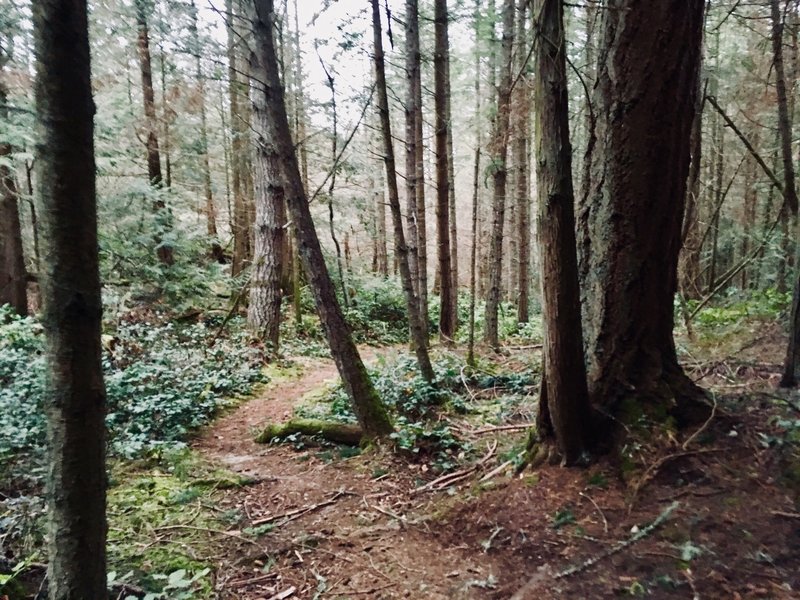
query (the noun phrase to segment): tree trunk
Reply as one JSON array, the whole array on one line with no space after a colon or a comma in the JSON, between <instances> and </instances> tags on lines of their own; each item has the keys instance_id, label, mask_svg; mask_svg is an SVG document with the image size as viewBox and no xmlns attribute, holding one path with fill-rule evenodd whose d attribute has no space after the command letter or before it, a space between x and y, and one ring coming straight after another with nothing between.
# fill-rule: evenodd
<instances>
[{"instance_id":1,"label":"tree trunk","mask_svg":"<svg viewBox=\"0 0 800 600\"><path fill-rule=\"evenodd\" d=\"M440 304L439 333L442 341L452 341L455 331L455 306L453 306L450 231L449 156L448 147L448 132L450 128L447 111L447 68L449 48L448 35L448 16L446 0L435 0L435 43L434 60L435 82L436 140L437 237L438 249L438 269L440 276Z\"/></svg>"},{"instance_id":2,"label":"tree trunk","mask_svg":"<svg viewBox=\"0 0 800 600\"><path fill-rule=\"evenodd\" d=\"M498 317L502 277L502 251L506 201L507 167L507 155L510 109L512 56L514 21L514 0L504 0L503 17L503 32L500 81L497 97L497 117L490 147L493 175L493 192L492 225L489 260L489 281L485 315L484 339L493 348L499 348Z\"/></svg>"},{"instance_id":3,"label":"tree trunk","mask_svg":"<svg viewBox=\"0 0 800 600\"><path fill-rule=\"evenodd\" d=\"M371 0L374 46L373 57L376 81L377 107L379 112L383 142L383 156L387 180L389 204L394 230L395 255L406 302L412 340L420 371L426 381L431 382L435 379L428 352L428 342L421 320L418 298L413 289L413 279L410 268L409 252L403 228L403 221L401 213L387 92L380 15L378 0Z\"/></svg>"},{"instance_id":4,"label":"tree trunk","mask_svg":"<svg viewBox=\"0 0 800 600\"><path fill-rule=\"evenodd\" d=\"M205 79L202 68L203 47L199 35L197 21L197 10L194 0L191 1L191 17L190 28L193 40L194 50L196 54L195 74L197 81L200 116L201 120L199 135L205 205L206 227L207 234L211 242L211 257L219 263L224 263L224 254L218 239L217 220L217 214L213 196L212 184L209 154L207 116L205 96L206 94Z\"/></svg>"},{"instance_id":5,"label":"tree trunk","mask_svg":"<svg viewBox=\"0 0 800 600\"><path fill-rule=\"evenodd\" d=\"M166 81L167 61L163 46L159 44L160 56L160 72L161 78L162 100L163 139L164 171L164 185L169 189L172 185L171 139L170 134L171 110L168 105L167 98L167 86Z\"/></svg>"},{"instance_id":6,"label":"tree trunk","mask_svg":"<svg viewBox=\"0 0 800 600\"><path fill-rule=\"evenodd\" d=\"M267 74L263 59L258 53L251 51L249 58L250 71L253 77L253 88L252 99L256 148L254 164L254 197L256 213L254 227L254 255L250 287L250 300L248 308L248 326L268 347L270 354L276 355L279 349L279 337L281 313L283 268L282 261L285 257L283 250L286 236L286 207L280 157L276 140L271 137L269 123L269 108L264 104L268 96L261 82L267 81Z\"/></svg>"},{"instance_id":7,"label":"tree trunk","mask_svg":"<svg viewBox=\"0 0 800 600\"><path fill-rule=\"evenodd\" d=\"M798 199L796 190L792 150L792 125L788 102L783 55L783 24L779 0L770 0L772 27L773 64L775 72L778 109L778 126L780 137L784 171L784 194L786 203L792 214L798 214Z\"/></svg>"},{"instance_id":8,"label":"tree trunk","mask_svg":"<svg viewBox=\"0 0 800 600\"><path fill-rule=\"evenodd\" d=\"M274 12L272 0L255 0L246 4L252 13L255 50L264 69L263 104L267 109L267 138L273 142L282 168L287 204L298 241L298 250L314 296L316 307L334 359L358 420L367 437L381 437L393 432L392 424L371 381L353 340L337 299L332 281L326 267L320 243L315 229L290 133L273 38Z\"/></svg>"},{"instance_id":9,"label":"tree trunk","mask_svg":"<svg viewBox=\"0 0 800 600\"><path fill-rule=\"evenodd\" d=\"M105 510L105 394L101 364L101 326L102 308L98 260L93 131L94 106L90 78L90 56L86 3L81 0L41 0L32 7L37 75L35 90L39 142L37 146L38 195L44 263L42 274L42 323L46 333L47 385L44 403L48 424L48 592L50 600L79 600L107 598L105 548L106 529Z\"/></svg>"},{"instance_id":10,"label":"tree trunk","mask_svg":"<svg viewBox=\"0 0 800 600\"><path fill-rule=\"evenodd\" d=\"M584 329L589 367L589 390L592 401L618 410L633 406L663 415L664 408L680 420L697 417L695 400L701 393L679 366L673 336L674 297L677 289L677 267L690 154L690 139L696 99L704 4L703 0L660 0L644 3L633 0L610 0L604 13L604 36L595 89L598 147L592 162L589 224L590 244L581 258L585 261L583 291L586 314Z\"/></svg>"},{"instance_id":11,"label":"tree trunk","mask_svg":"<svg viewBox=\"0 0 800 600\"><path fill-rule=\"evenodd\" d=\"M140 67L145 117L147 132L146 146L147 156L148 178L149 183L154 186L160 186L163 181L160 160L160 155L157 134L157 121L152 73L149 33L148 18L151 7L147 0L136 0L137 35L137 45Z\"/></svg>"},{"instance_id":12,"label":"tree trunk","mask_svg":"<svg viewBox=\"0 0 800 600\"><path fill-rule=\"evenodd\" d=\"M789 337L782 378L780 382L780 387L793 387L797 385L800 372L800 257L797 257L796 264L795 282L789 326ZM796 232L798 229L797 219L795 219L794 228Z\"/></svg>"},{"instance_id":13,"label":"tree trunk","mask_svg":"<svg viewBox=\"0 0 800 600\"><path fill-rule=\"evenodd\" d=\"M522 74L515 88L516 133L513 145L514 164L517 170L515 196L517 233L516 263L511 266L516 269L515 284L518 294L516 298L518 323L525 323L529 322L530 286L529 268L530 260L530 198L528 148L529 144L530 96L526 77ZM518 8L517 21L518 72L522 73L528 68L524 63L527 54L526 5Z\"/></svg>"},{"instance_id":14,"label":"tree trunk","mask_svg":"<svg viewBox=\"0 0 800 600\"><path fill-rule=\"evenodd\" d=\"M700 208L700 178L702 163L702 127L704 100L700 73L698 69L696 105L690 140L691 160L687 185L687 193L682 228L682 247L679 259L679 282L681 293L685 299L699 299L701 295L699 285L701 249L700 244L699 212Z\"/></svg>"},{"instance_id":15,"label":"tree trunk","mask_svg":"<svg viewBox=\"0 0 800 600\"><path fill-rule=\"evenodd\" d=\"M140 67L145 119L147 131L146 149L147 153L148 181L155 188L160 188L163 183L157 134L157 121L153 83L148 22L148 17L152 7L147 0L136 0L137 36L137 45ZM169 265L174 264L174 251L171 245L163 240L163 234L171 228L171 216L162 196L158 195L153 203L153 208L156 213L157 231L155 236L156 250L157 257L162 264Z\"/></svg>"},{"instance_id":16,"label":"tree trunk","mask_svg":"<svg viewBox=\"0 0 800 600\"><path fill-rule=\"evenodd\" d=\"M570 143L565 34L563 23L563 6L561 0L537 0L534 6L539 20L540 42L537 46L537 75L535 88L539 232L543 285L542 309L544 328L544 370L547 374L545 400L557 446L565 464L575 464L588 446L590 411L583 347L576 247L571 147Z\"/></svg>"},{"instance_id":17,"label":"tree trunk","mask_svg":"<svg viewBox=\"0 0 800 600\"><path fill-rule=\"evenodd\" d=\"M0 305L9 304L16 313L23 316L28 314L26 286L27 275L24 261L18 200L19 196L17 186L12 172L5 162L0 162ZM7 102L7 92L4 69L6 62L11 58L6 54L7 49L0 46L0 119L5 121L8 117ZM8 160L12 151L10 143L0 143L0 160Z\"/></svg>"},{"instance_id":18,"label":"tree trunk","mask_svg":"<svg viewBox=\"0 0 800 600\"><path fill-rule=\"evenodd\" d=\"M479 232L478 228L479 196L480 187L479 183L482 139L481 108L481 52L478 44L482 27L480 0L475 0L474 13L474 27L476 42L475 57L475 78L474 82L475 100L475 132L476 140L473 163L472 202L471 207L470 288L467 363L471 368L475 366L474 348L475 334L475 318L476 302L478 242Z\"/></svg>"},{"instance_id":19,"label":"tree trunk","mask_svg":"<svg viewBox=\"0 0 800 600\"><path fill-rule=\"evenodd\" d=\"M453 138L453 126L451 102L452 98L451 89L451 65L449 43L449 37L446 56L446 109L448 126L447 131L448 179L449 215L449 232L451 267L451 303L453 307L453 328L455 333L459 326L458 296L459 286L459 274L457 214L455 187L454 149Z\"/></svg>"},{"instance_id":20,"label":"tree trunk","mask_svg":"<svg viewBox=\"0 0 800 600\"><path fill-rule=\"evenodd\" d=\"M235 25L235 21L238 17L238 0L226 0L227 26L228 87L229 99L231 140L231 189L233 197L233 253L231 267L231 275L236 276L245 268L250 254L247 203L245 196L246 183L244 169L245 133L243 129L243 117L240 107L242 103L242 87L238 64L237 48L240 42L238 29Z\"/></svg>"},{"instance_id":21,"label":"tree trunk","mask_svg":"<svg viewBox=\"0 0 800 600\"><path fill-rule=\"evenodd\" d=\"M420 60L417 0L405 0L405 39L406 47L405 66L406 74L405 137L406 215L408 231L408 259L413 285L414 294L419 298L420 294L419 286L420 274L418 244L419 236L418 232L417 187L417 149L416 120L418 112L416 106L417 97L416 86L421 85L420 72Z\"/></svg>"}]
</instances>

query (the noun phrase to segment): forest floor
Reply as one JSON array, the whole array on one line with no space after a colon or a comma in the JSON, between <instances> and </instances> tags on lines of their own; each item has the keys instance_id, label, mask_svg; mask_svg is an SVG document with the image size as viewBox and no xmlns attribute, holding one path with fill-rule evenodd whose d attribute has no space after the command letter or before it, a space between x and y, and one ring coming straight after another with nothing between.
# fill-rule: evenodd
<instances>
[{"instance_id":1,"label":"forest floor","mask_svg":"<svg viewBox=\"0 0 800 600\"><path fill-rule=\"evenodd\" d=\"M425 460L412 460L378 447L360 453L342 447L320 447L303 443L255 444L254 433L266 423L286 421L299 404L336 381L336 369L331 360L296 358L288 376L275 378L265 390L218 420L198 436L192 447L205 459L247 478L245 484L215 492L213 510L222 515L238 514L237 524L208 538L215 567L215 588L221 597L246 599L331 598L606 598L624 596L663 598L800 598L800 519L797 490L800 485L800 464L796 445L800 424L800 396L776 390L782 341L778 325L760 324L752 331L756 341L735 347L715 342L684 356L694 378L712 392L716 407L712 418L700 428L630 449L633 464L626 469L602 460L586 469L563 469L552 465L515 475L510 459L524 447L526 431L488 428L461 415L448 416L463 436L473 441L477 458L458 467L450 479L440 480ZM380 355L390 361L399 349L367 350L366 360L374 362ZM525 361L539 349L513 350L504 362ZM470 392L472 404L491 400L491 394ZM530 419L529 413L500 424L513 426Z\"/></svg>"}]
</instances>

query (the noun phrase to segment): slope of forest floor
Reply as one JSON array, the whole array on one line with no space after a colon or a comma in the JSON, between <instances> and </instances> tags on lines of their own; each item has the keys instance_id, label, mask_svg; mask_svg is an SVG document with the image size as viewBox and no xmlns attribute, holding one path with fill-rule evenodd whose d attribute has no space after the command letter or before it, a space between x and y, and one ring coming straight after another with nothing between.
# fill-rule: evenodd
<instances>
[{"instance_id":1,"label":"slope of forest floor","mask_svg":"<svg viewBox=\"0 0 800 600\"><path fill-rule=\"evenodd\" d=\"M260 395L216 422L193 444L203 457L244 477L246 483L216 493L213 510L230 518L231 526L223 531L207 529L204 544L216 548L214 589L224 598L510 598L597 598L618 596L728 598L796 598L800 592L800 516L797 502L800 468L795 444L800 426L800 397L775 390L783 339L776 324L753 324L751 341L739 345L740 336L695 342L693 352L684 351L689 371L711 391L716 404L714 416L700 428L630 449L631 464L622 467L602 461L585 470L548 467L514 476L514 462L525 442L525 431L505 428L529 421L531 413L518 410L496 412L497 390L467 389L467 414L440 414L472 451L455 450L449 478L442 479L432 457L315 444L298 438L291 443L260 445L252 441L254 433L264 423L287 420L299 405L321 401L319 393L336 380L335 366L326 358L297 361L302 374L274 382ZM523 368L538 361L538 348L513 349L500 359L505 369ZM534 401L535 386L527 387L527 400Z\"/></svg>"}]
</instances>

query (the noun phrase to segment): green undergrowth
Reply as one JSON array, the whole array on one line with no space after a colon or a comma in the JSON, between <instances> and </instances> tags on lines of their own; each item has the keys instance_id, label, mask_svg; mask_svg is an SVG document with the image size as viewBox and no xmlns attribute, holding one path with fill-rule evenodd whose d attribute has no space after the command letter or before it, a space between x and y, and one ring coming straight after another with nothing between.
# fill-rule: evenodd
<instances>
[{"instance_id":1,"label":"green undergrowth","mask_svg":"<svg viewBox=\"0 0 800 600\"><path fill-rule=\"evenodd\" d=\"M519 421L528 422L533 414L533 392L538 381L534 367L517 372L508 371L487 361L478 370L468 371L460 354L440 350L433 355L434 384L427 383L419 372L415 357L405 352L389 360L381 358L369 371L376 389L392 415L395 431L391 436L395 449L413 461L423 462L439 473L452 470L477 453L473 443L464 436L462 428ZM332 383L303 397L295 410L296 417L346 423L356 423L348 397L341 384ZM305 443L299 438L290 440L296 445Z\"/></svg>"},{"instance_id":2,"label":"green undergrowth","mask_svg":"<svg viewBox=\"0 0 800 600\"><path fill-rule=\"evenodd\" d=\"M249 482L225 470L213 467L187 449L169 451L149 460L127 462L117 461L111 470L108 497L108 538L110 581L117 583L131 583L158 598L172 599L207 598L212 596L211 568L218 560L221 544L226 537L223 533L236 528L243 516L236 510L226 511L219 509L219 501L225 489L242 485Z\"/></svg>"},{"instance_id":3,"label":"green undergrowth","mask_svg":"<svg viewBox=\"0 0 800 600\"><path fill-rule=\"evenodd\" d=\"M216 334L215 329L204 324L176 324L168 321L144 322L121 320L115 324L107 326L103 336L103 367L107 396L107 424L111 454L132 458L159 448L180 446L188 434L209 421L219 409L229 405L234 397L249 394L255 384L266 381L261 352L247 343L247 333L235 329L209 344ZM45 418L43 408L45 365L43 328L35 319L14 317L5 309L0 309L0 470L11 468L16 462L26 469L41 458L45 442Z\"/></svg>"}]
</instances>

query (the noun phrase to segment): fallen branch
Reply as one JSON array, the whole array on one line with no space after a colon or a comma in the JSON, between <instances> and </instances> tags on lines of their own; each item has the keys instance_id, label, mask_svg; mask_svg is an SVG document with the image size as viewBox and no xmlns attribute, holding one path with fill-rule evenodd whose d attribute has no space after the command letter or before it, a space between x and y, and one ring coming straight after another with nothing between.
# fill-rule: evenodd
<instances>
[{"instance_id":1,"label":"fallen branch","mask_svg":"<svg viewBox=\"0 0 800 600\"><path fill-rule=\"evenodd\" d=\"M800 514L781 511L771 511L772 515L786 518L795 519L800 519Z\"/></svg>"},{"instance_id":2,"label":"fallen branch","mask_svg":"<svg viewBox=\"0 0 800 600\"><path fill-rule=\"evenodd\" d=\"M295 594L297 588L294 586L292 586L281 592L270 597L268 600L284 600Z\"/></svg>"},{"instance_id":3,"label":"fallen branch","mask_svg":"<svg viewBox=\"0 0 800 600\"><path fill-rule=\"evenodd\" d=\"M488 481L498 474L505 470L509 466L514 462L512 460L508 460L503 463L485 475L480 479L479 483L484 483Z\"/></svg>"},{"instance_id":4,"label":"fallen branch","mask_svg":"<svg viewBox=\"0 0 800 600\"><path fill-rule=\"evenodd\" d=\"M493 427L489 427L476 430L470 432L471 434L476 435L480 435L497 432L503 431L526 430L535 427L535 423L524 423L522 424L510 425L506 425Z\"/></svg>"},{"instance_id":5,"label":"fallen branch","mask_svg":"<svg viewBox=\"0 0 800 600\"><path fill-rule=\"evenodd\" d=\"M483 466L493 455L497 447L497 440L493 445L489 447L487 453L481 460L467 468L444 475L412 490L412 494L416 494L424 491L435 490L440 490L451 485L456 481L462 480Z\"/></svg>"},{"instance_id":6,"label":"fallen branch","mask_svg":"<svg viewBox=\"0 0 800 600\"><path fill-rule=\"evenodd\" d=\"M325 501L279 514L255 520L251 522L251 526L255 527L282 519L286 519L281 523L284 524L296 519L308 513L333 504L342 496L347 493L343 491L339 491L332 497Z\"/></svg>"},{"instance_id":7,"label":"fallen branch","mask_svg":"<svg viewBox=\"0 0 800 600\"><path fill-rule=\"evenodd\" d=\"M597 556L591 557L579 564L568 568L555 574L554 579L562 579L586 570L603 560L617 554L627 548L651 534L659 527L666 522L674 511L680 506L680 502L673 502L651 523L637 532L627 540L620 542Z\"/></svg>"},{"instance_id":8,"label":"fallen branch","mask_svg":"<svg viewBox=\"0 0 800 600\"><path fill-rule=\"evenodd\" d=\"M650 466L644 473L635 486L633 491L628 509L628 515L632 512L636 501L639 494L644 487L656 474L661 467L669 461L693 455L710 453L720 451L716 449L701 449L699 450L681 452L668 455L662 457Z\"/></svg>"}]
</instances>

